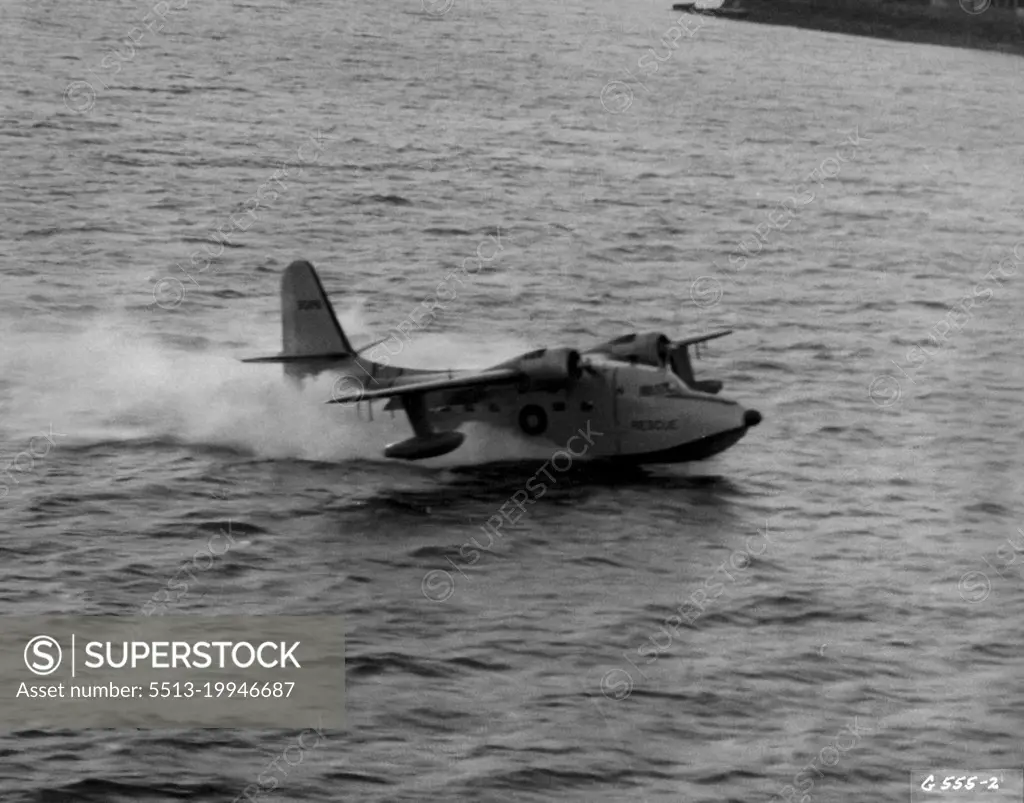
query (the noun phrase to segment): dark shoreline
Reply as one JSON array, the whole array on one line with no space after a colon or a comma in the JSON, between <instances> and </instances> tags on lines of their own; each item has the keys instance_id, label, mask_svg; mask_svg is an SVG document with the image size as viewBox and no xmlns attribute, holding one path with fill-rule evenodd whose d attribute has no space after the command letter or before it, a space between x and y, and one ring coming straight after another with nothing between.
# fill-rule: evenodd
<instances>
[{"instance_id":1,"label":"dark shoreline","mask_svg":"<svg viewBox=\"0 0 1024 803\"><path fill-rule=\"evenodd\" d=\"M742 21L786 26L884 39L995 51L1024 55L1024 18L1015 17L1008 9L988 8L984 13L973 15L965 12L956 4L946 9L934 9L928 6L900 2L852 6L826 0L810 2L794 2L790 0L744 0L741 5L726 1L726 6L739 7L746 13Z\"/></svg>"}]
</instances>

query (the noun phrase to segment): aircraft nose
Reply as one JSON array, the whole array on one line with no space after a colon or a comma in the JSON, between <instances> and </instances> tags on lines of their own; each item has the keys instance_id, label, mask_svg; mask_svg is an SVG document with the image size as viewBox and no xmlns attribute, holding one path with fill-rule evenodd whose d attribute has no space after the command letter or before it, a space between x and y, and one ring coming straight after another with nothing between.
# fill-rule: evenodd
<instances>
[{"instance_id":1,"label":"aircraft nose","mask_svg":"<svg viewBox=\"0 0 1024 803\"><path fill-rule=\"evenodd\" d=\"M757 425L761 422L762 418L761 414L756 410L751 409L744 412L744 425L749 428Z\"/></svg>"}]
</instances>

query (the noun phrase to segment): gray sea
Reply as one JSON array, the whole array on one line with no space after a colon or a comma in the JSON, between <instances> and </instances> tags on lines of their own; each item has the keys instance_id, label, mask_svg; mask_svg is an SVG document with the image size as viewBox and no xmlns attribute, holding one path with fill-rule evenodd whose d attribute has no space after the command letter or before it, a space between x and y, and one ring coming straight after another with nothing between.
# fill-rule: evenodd
<instances>
[{"instance_id":1,"label":"gray sea","mask_svg":"<svg viewBox=\"0 0 1024 803\"><path fill-rule=\"evenodd\" d=\"M82 801L907 801L912 769L986 771L1024 766L1022 422L1022 60L1009 55L876 40L682 15L660 2L431 0L390 3L176 0L156 4L0 1L0 327L0 443L1 613L134 615L229 521L238 545L195 576L169 614L343 614L346 624L347 720L264 785L268 765L297 740L297 730L39 730L8 720L0 742L0 799L14 803ZM420 465L385 460L382 445L409 429L401 417L329 406L329 375L293 389L277 367L237 362L280 350L279 274L295 258L311 259L356 345L387 336L453 270L499 236L502 248L395 360L411 366L480 367L542 345L585 347L630 331L736 331L707 345L696 370L765 420L730 450L703 463L619 472L575 464L471 565L461 549L545 461L514 434L475 430L463 450ZM216 259L191 258L215 237Z\"/></svg>"}]
</instances>

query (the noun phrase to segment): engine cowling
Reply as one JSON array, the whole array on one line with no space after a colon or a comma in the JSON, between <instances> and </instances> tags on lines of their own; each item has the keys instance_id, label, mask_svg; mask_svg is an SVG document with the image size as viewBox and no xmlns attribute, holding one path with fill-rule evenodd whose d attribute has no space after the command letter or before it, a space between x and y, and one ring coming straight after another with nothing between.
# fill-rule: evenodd
<instances>
[{"instance_id":1,"label":"engine cowling","mask_svg":"<svg viewBox=\"0 0 1024 803\"><path fill-rule=\"evenodd\" d=\"M607 342L595 348L593 352L607 355L614 359L634 363L638 363L655 367L665 366L668 357L671 341L664 334L656 332L638 334L630 334Z\"/></svg>"},{"instance_id":2,"label":"engine cowling","mask_svg":"<svg viewBox=\"0 0 1024 803\"><path fill-rule=\"evenodd\" d=\"M567 383L579 379L582 375L581 355L577 350L563 347L543 349L523 355L516 360L514 365L526 375L531 387L564 387Z\"/></svg>"}]
</instances>

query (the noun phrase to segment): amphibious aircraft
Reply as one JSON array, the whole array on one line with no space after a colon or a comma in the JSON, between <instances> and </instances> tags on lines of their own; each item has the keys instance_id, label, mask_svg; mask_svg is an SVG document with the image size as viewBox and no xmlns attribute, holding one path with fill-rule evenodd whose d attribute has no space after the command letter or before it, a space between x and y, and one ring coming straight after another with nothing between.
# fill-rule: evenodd
<instances>
[{"instance_id":1,"label":"amphibious aircraft","mask_svg":"<svg viewBox=\"0 0 1024 803\"><path fill-rule=\"evenodd\" d=\"M440 456L459 448L466 436L456 428L473 420L518 432L526 438L560 448L584 426L595 435L587 459L610 459L632 463L670 463L705 459L730 447L762 419L759 412L717 395L723 386L719 380L695 380L688 348L731 333L729 329L672 342L661 333L628 334L581 351L561 346L531 351L484 370L441 371L404 368L359 356L385 340L355 350L345 335L312 264L299 260L286 267L281 284L283 347L281 355L245 359L251 363L283 363L286 374L296 380L330 370L340 374L330 404L362 404L386 399L385 410L405 409L414 436L385 446L385 457L418 460Z\"/></svg>"}]
</instances>

